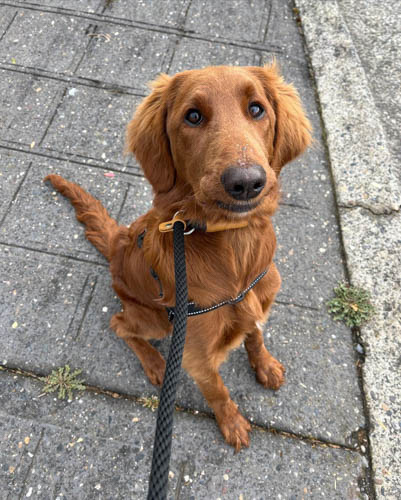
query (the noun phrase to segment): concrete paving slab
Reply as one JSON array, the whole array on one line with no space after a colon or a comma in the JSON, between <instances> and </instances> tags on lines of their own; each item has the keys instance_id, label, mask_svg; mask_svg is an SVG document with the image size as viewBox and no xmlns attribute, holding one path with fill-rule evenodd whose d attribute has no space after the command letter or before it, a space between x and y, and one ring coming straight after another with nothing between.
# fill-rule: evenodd
<instances>
[{"instance_id":1,"label":"concrete paving slab","mask_svg":"<svg viewBox=\"0 0 401 500\"><path fill-rule=\"evenodd\" d=\"M145 214L152 206L153 194L151 186L145 178L135 177L132 181L128 181L128 189L124 203L124 204L118 218L118 223L129 226L140 214Z\"/></svg>"},{"instance_id":2,"label":"concrete paving slab","mask_svg":"<svg viewBox=\"0 0 401 500\"><path fill-rule=\"evenodd\" d=\"M146 82L153 80L159 73L167 70L177 40L177 36L138 28L128 28L118 25L99 24L91 39L88 49L77 71L77 75L82 77L99 80L110 83L126 85L143 91L147 90Z\"/></svg>"},{"instance_id":3,"label":"concrete paving slab","mask_svg":"<svg viewBox=\"0 0 401 500\"><path fill-rule=\"evenodd\" d=\"M168 73L173 75L178 72L189 69L199 68L210 65L220 65L224 64L235 65L259 65L260 58L260 54L252 49L245 48L222 43L216 43L208 41L202 41L184 37L180 39L174 54Z\"/></svg>"},{"instance_id":4,"label":"concrete paving slab","mask_svg":"<svg viewBox=\"0 0 401 500\"><path fill-rule=\"evenodd\" d=\"M8 417L3 414L0 423L0 432L2 445L0 451L0 483L4 498L8 497L13 499L20 498L23 492L25 479L29 474L34 453L43 436L43 428L31 421L27 422L13 417Z\"/></svg>"},{"instance_id":5,"label":"concrete paving slab","mask_svg":"<svg viewBox=\"0 0 401 500\"><path fill-rule=\"evenodd\" d=\"M45 373L56 366L68 363L82 369L86 380L92 385L135 396L158 394L158 390L146 380L138 360L124 343L108 328L111 315L120 310L120 305L111 288L108 270L52 256L2 248L3 261L4 293L8 298L0 319L5 326L1 339L1 353L9 366ZM235 352L221 370L222 376L242 411L256 423L288 430L351 446L356 444L353 433L364 425L364 420L349 330L331 322L328 316L298 308L276 305L271 319L266 326L266 344L287 368L287 384L276 394L257 385L243 348ZM183 373L177 401L183 407L210 412L202 396L191 379ZM166 357L169 343L167 339L156 344ZM32 308L40 314L31 315Z\"/></svg>"},{"instance_id":6,"label":"concrete paving slab","mask_svg":"<svg viewBox=\"0 0 401 500\"><path fill-rule=\"evenodd\" d=\"M36 366L40 369L47 369L58 365L69 358L71 345L96 283L96 269L80 268L78 264L71 260L57 261L53 256L43 255L40 259L36 252L18 249L13 252L9 247L1 246L2 296L7 298L0 311L2 328L1 339L1 357L3 362L9 362L14 366L21 366L32 369ZM38 365L39 358L44 362L43 366Z\"/></svg>"},{"instance_id":7,"label":"concrete paving slab","mask_svg":"<svg viewBox=\"0 0 401 500\"><path fill-rule=\"evenodd\" d=\"M281 190L281 203L287 205L310 210L320 214L322 218L326 217L335 211L335 202L332 190L329 167L325 158L323 151L313 147L302 156L284 167L280 174ZM321 196L316 197L317 192L321 193Z\"/></svg>"},{"instance_id":8,"label":"concrete paving slab","mask_svg":"<svg viewBox=\"0 0 401 500\"><path fill-rule=\"evenodd\" d=\"M310 0L297 0L296 4L300 9L304 30L314 72L327 134L327 139L339 205L347 206L362 206L376 213L388 213L401 207L401 189L397 173L392 166L392 161L386 138L380 118L370 91L368 82L354 47L347 27L341 15L337 2L314 2Z\"/></svg>"},{"instance_id":9,"label":"concrete paving slab","mask_svg":"<svg viewBox=\"0 0 401 500\"><path fill-rule=\"evenodd\" d=\"M254 0L250 2L246 0L237 0L227 3L223 2L217 3L212 0L203 0L199 2L192 2L188 12L185 29L190 32L199 33L218 38L223 37L231 39L253 42L263 42L267 21L271 6L271 2L266 2L262 0Z\"/></svg>"},{"instance_id":10,"label":"concrete paving slab","mask_svg":"<svg viewBox=\"0 0 401 500\"><path fill-rule=\"evenodd\" d=\"M106 163L113 162L113 168L124 169L124 159L123 155L125 132L126 126L132 115L135 107L142 98L115 93L111 91L83 86L70 86L64 89L64 94L42 144L44 148L54 150L62 154L66 153L94 158Z\"/></svg>"},{"instance_id":11,"label":"concrete paving slab","mask_svg":"<svg viewBox=\"0 0 401 500\"><path fill-rule=\"evenodd\" d=\"M39 78L32 75L19 73L12 71L0 70L0 106L2 110L0 118L0 132L2 139L25 144L32 148L40 142L44 134L58 103L62 96L62 89L59 84L51 80Z\"/></svg>"},{"instance_id":12,"label":"concrete paving slab","mask_svg":"<svg viewBox=\"0 0 401 500\"><path fill-rule=\"evenodd\" d=\"M401 121L401 98L399 90L400 70L399 61L401 57L401 3L393 0L386 0L379 4L371 0L365 1L362 9L351 0L338 0L338 4L348 29L369 83L370 89L382 122L395 163L394 168L395 174L400 173L401 151L401 142L398 125Z\"/></svg>"},{"instance_id":13,"label":"concrete paving slab","mask_svg":"<svg viewBox=\"0 0 401 500\"><path fill-rule=\"evenodd\" d=\"M75 217L75 212L71 204L51 187L43 182L43 178L50 173L57 173L72 181L78 183L102 201L112 216L117 217L123 203L125 193L128 187L121 176L114 178L109 178L103 175L109 171L52 160L48 160L33 156L31 167L0 229L0 239L4 242L20 245L44 251L48 251L90 260L106 265L106 259L85 239L83 226L78 223Z\"/></svg>"},{"instance_id":14,"label":"concrete paving slab","mask_svg":"<svg viewBox=\"0 0 401 500\"><path fill-rule=\"evenodd\" d=\"M167 2L162 2L155 0L138 0L140 1L126 3L119 1L113 1L106 3L106 10L103 12L108 16L134 21L138 21L152 25L175 27L181 27L185 19L186 13L190 0L170 0Z\"/></svg>"},{"instance_id":15,"label":"concrete paving slab","mask_svg":"<svg viewBox=\"0 0 401 500\"><path fill-rule=\"evenodd\" d=\"M365 210L357 208L340 210L346 255L352 282L370 291L377 313L369 323L361 328L361 340L367 353L363 367L364 385L370 416L370 439L373 451L373 464L377 493L380 498L397 499L401 490L401 436L400 432L401 414L401 379L399 354L401 350L401 282L400 278L401 260L401 213L383 217L377 217Z\"/></svg>"},{"instance_id":16,"label":"concrete paving slab","mask_svg":"<svg viewBox=\"0 0 401 500\"><path fill-rule=\"evenodd\" d=\"M339 231L336 225L336 213L321 213L317 207L302 209L297 207L282 205L275 216L274 221L277 237L277 250L275 261L283 277L282 286L277 299L278 300L314 308L321 308L325 311L325 303L332 295L333 288L345 277L341 252L341 247Z\"/></svg>"},{"instance_id":17,"label":"concrete paving slab","mask_svg":"<svg viewBox=\"0 0 401 500\"><path fill-rule=\"evenodd\" d=\"M296 60L304 64L305 62L305 55L301 33L295 21L296 17L293 11L293 7L291 2L283 2L276 0L270 2L271 5L265 39L265 43L273 45L283 50L279 57L285 61Z\"/></svg>"},{"instance_id":18,"label":"concrete paving slab","mask_svg":"<svg viewBox=\"0 0 401 500\"><path fill-rule=\"evenodd\" d=\"M76 67L88 42L86 31L88 27L88 21L66 16L43 12L24 10L19 10L12 24L0 42L0 61L11 63L21 66L50 70L56 72L72 74Z\"/></svg>"},{"instance_id":19,"label":"concrete paving slab","mask_svg":"<svg viewBox=\"0 0 401 500\"><path fill-rule=\"evenodd\" d=\"M3 372L0 376L2 408L2 434L8 437L9 447L2 451L1 461L7 492L32 496L37 499L71 495L75 498L142 498L146 495L156 414L129 400L112 398L84 392L68 403L49 396L40 398L41 386L38 382L17 376L13 377ZM361 498L360 484L364 479L364 460L359 454L348 450L319 446L254 429L251 447L236 455L220 438L214 422L207 418L180 412L175 414L175 428L170 466L169 493L168 498L216 498L220 497L252 499L263 498L291 499L304 497L321 498ZM30 467L18 467L18 456L24 454ZM4 396L12 394L12 399ZM284 473L286 481L281 481Z\"/></svg>"},{"instance_id":20,"label":"concrete paving slab","mask_svg":"<svg viewBox=\"0 0 401 500\"><path fill-rule=\"evenodd\" d=\"M36 6L39 3L41 7L46 6L55 8L59 8L71 10L75 13L80 12L94 13L102 9L103 5L103 0L40 0L40 2L36 2ZM35 2L31 0L22 0L22 3L26 3L28 8L31 4L35 5Z\"/></svg>"}]
</instances>

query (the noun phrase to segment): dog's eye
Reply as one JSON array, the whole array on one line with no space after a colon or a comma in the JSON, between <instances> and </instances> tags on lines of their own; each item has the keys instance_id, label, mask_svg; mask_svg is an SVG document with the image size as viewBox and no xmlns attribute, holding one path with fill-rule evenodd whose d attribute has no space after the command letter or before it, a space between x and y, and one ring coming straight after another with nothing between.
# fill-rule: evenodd
<instances>
[{"instance_id":1,"label":"dog's eye","mask_svg":"<svg viewBox=\"0 0 401 500\"><path fill-rule=\"evenodd\" d=\"M265 111L263 107L260 104L256 103L253 102L252 104L251 102L248 108L250 114L253 119L257 120L263 117L265 113Z\"/></svg>"},{"instance_id":2,"label":"dog's eye","mask_svg":"<svg viewBox=\"0 0 401 500\"><path fill-rule=\"evenodd\" d=\"M185 117L185 121L188 125L193 126L198 126L203 121L203 117L200 111L196 109L191 109L186 113Z\"/></svg>"}]
</instances>

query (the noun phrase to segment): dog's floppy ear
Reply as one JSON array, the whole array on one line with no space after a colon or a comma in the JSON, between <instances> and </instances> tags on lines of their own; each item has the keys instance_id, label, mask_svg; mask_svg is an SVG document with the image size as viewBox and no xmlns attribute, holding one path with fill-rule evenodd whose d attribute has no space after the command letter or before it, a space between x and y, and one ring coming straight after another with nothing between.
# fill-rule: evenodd
<instances>
[{"instance_id":1,"label":"dog's floppy ear","mask_svg":"<svg viewBox=\"0 0 401 500\"><path fill-rule=\"evenodd\" d=\"M141 102L127 128L126 141L126 152L130 152L134 153L143 170L146 177L152 186L156 195L162 193L168 192L173 186L175 181L175 170L170 150L169 140L166 131L167 104L169 92L169 88L172 78L165 74L161 74L155 81L151 83L152 93Z\"/></svg>"},{"instance_id":2,"label":"dog's floppy ear","mask_svg":"<svg viewBox=\"0 0 401 500\"><path fill-rule=\"evenodd\" d=\"M285 82L278 70L275 60L271 65L267 65L262 68L254 68L265 89L266 94L274 110L276 119L275 126L273 149L273 155L271 159L271 166L278 176L282 167L302 153L311 142L311 134L312 128L310 122L307 118L297 91L292 85Z\"/></svg>"}]
</instances>

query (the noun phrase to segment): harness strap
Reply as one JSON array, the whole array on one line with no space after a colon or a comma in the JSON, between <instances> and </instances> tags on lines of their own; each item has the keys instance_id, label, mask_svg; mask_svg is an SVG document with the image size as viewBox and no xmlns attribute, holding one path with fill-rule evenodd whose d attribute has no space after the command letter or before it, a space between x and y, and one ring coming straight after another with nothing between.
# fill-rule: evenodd
<instances>
[{"instance_id":1,"label":"harness strap","mask_svg":"<svg viewBox=\"0 0 401 500\"><path fill-rule=\"evenodd\" d=\"M266 269L256 277L246 289L242 291L234 298L227 299L211 306L204 308L198 306L193 302L188 302L187 316L194 316L210 312L226 305L234 305L240 302L244 299L246 295L267 273L268 269ZM175 313L175 307L166 307L168 314L168 319L171 323L174 319Z\"/></svg>"},{"instance_id":2,"label":"harness strap","mask_svg":"<svg viewBox=\"0 0 401 500\"><path fill-rule=\"evenodd\" d=\"M236 297L227 299L208 307L200 307L194 302L187 302L187 317L195 316L209 312L210 312L226 305L234 305L242 301L246 295L267 273L269 268L267 268L254 279L247 288L239 293ZM150 266L150 275L157 281L159 288L159 298L163 297L163 289L161 281L155 270ZM173 322L175 315L175 307L166 307L169 322ZM144 238L146 233L146 229L138 236L137 243L139 248L142 248Z\"/></svg>"}]
</instances>

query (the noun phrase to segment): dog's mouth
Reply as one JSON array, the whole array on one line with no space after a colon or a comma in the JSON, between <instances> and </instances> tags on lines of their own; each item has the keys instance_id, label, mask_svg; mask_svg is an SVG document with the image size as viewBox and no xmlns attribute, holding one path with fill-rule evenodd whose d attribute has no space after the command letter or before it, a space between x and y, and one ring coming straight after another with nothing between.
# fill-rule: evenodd
<instances>
[{"instance_id":1,"label":"dog's mouth","mask_svg":"<svg viewBox=\"0 0 401 500\"><path fill-rule=\"evenodd\" d=\"M239 214L245 214L251 211L257 207L260 203L261 200L252 203L248 202L242 203L226 203L218 200L216 203L219 208L231 212Z\"/></svg>"},{"instance_id":2,"label":"dog's mouth","mask_svg":"<svg viewBox=\"0 0 401 500\"><path fill-rule=\"evenodd\" d=\"M206 197L201 191L201 196L196 197L198 203L209 216L226 218L230 219L235 218L247 218L256 215L266 214L271 215L274 213L277 207L278 195L278 184L275 184L269 189L256 198L245 200L238 200L230 199L223 201L219 195L211 197Z\"/></svg>"}]
</instances>

